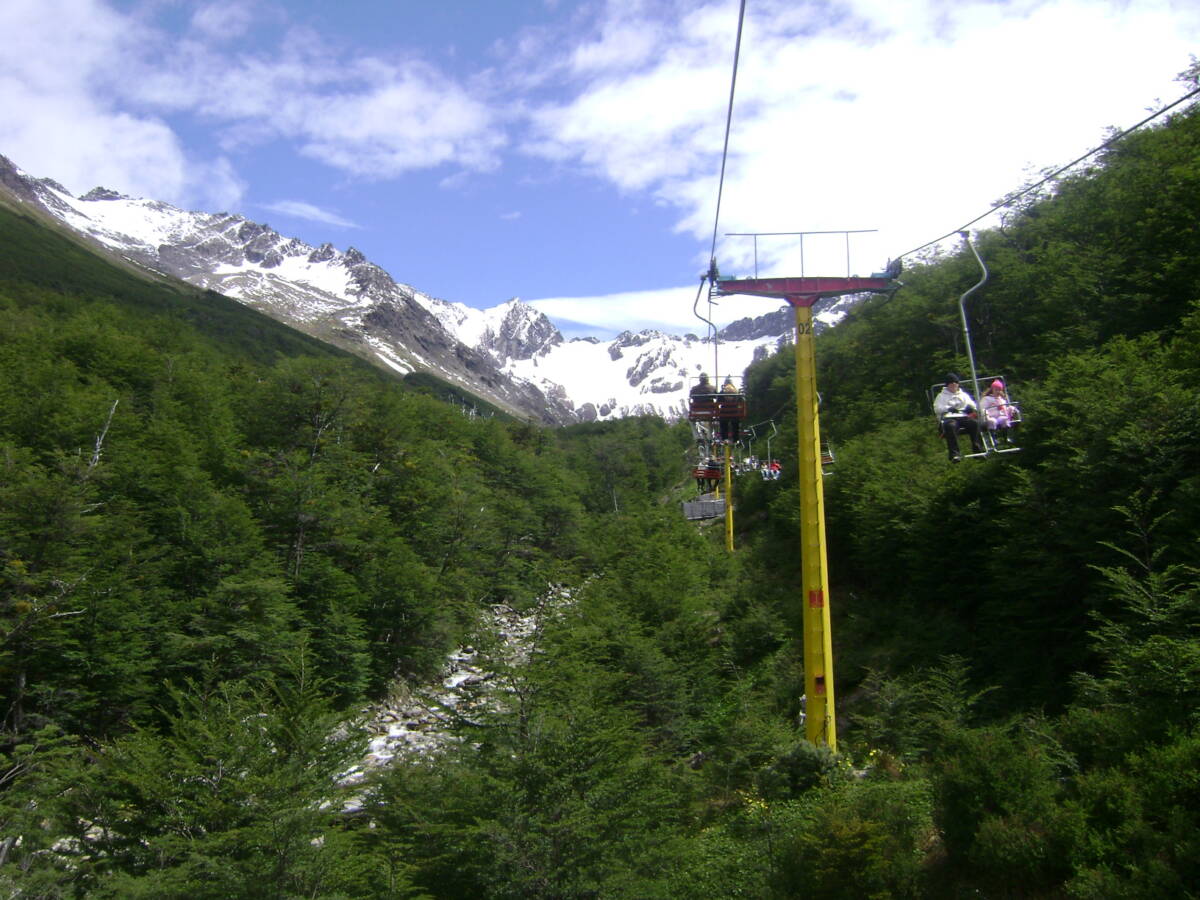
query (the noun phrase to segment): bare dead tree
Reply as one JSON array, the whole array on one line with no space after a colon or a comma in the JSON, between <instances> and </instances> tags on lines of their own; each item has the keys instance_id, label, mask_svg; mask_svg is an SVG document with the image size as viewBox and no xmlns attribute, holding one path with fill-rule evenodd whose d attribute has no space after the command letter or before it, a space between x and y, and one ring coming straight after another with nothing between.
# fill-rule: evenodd
<instances>
[{"instance_id":1,"label":"bare dead tree","mask_svg":"<svg viewBox=\"0 0 1200 900\"><path fill-rule=\"evenodd\" d=\"M84 475L83 480L87 479L100 461L103 449L103 445L117 407L119 403L119 398L113 403L101 432L96 436L93 452L91 458Z\"/></svg>"}]
</instances>

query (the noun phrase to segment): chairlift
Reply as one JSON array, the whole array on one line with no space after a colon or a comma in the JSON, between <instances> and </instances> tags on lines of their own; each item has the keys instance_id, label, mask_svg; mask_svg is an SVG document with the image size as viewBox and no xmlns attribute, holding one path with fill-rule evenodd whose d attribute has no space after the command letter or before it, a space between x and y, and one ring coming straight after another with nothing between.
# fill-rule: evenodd
<instances>
[{"instance_id":1,"label":"chairlift","mask_svg":"<svg viewBox=\"0 0 1200 900\"><path fill-rule=\"evenodd\" d=\"M969 394L976 405L976 411L969 415L977 422L982 451L961 454L968 458L984 458L992 454L1005 454L1018 451L1020 447L1015 444L1014 427L1022 421L1020 407L1010 399L1008 379L1002 376L980 376L975 359L966 309L967 298L986 283L989 273L968 232L962 230L961 235L974 256L981 270L981 279L960 296L959 311L971 373ZM930 407L937 421L940 433L943 426L935 407L936 398L948 382L943 382L931 386L929 390ZM992 388L999 382L998 392ZM984 403L989 396L993 402Z\"/></svg>"},{"instance_id":2,"label":"chairlift","mask_svg":"<svg viewBox=\"0 0 1200 900\"><path fill-rule=\"evenodd\" d=\"M709 458L701 460L692 473L697 482L697 486L701 493L713 493L719 486L723 478L723 468L714 458Z\"/></svg>"},{"instance_id":3,"label":"chairlift","mask_svg":"<svg viewBox=\"0 0 1200 900\"><path fill-rule=\"evenodd\" d=\"M746 399L738 378L726 375L719 386L709 381L703 373L689 389L688 417L698 441L713 442L719 438L722 442L734 444L738 442L740 424L746 417Z\"/></svg>"},{"instance_id":4,"label":"chairlift","mask_svg":"<svg viewBox=\"0 0 1200 900\"><path fill-rule=\"evenodd\" d=\"M699 449L699 458L696 465L692 470L692 474L696 481L699 496L695 499L683 502L682 507L685 518L689 520L702 520L724 516L726 500L722 488L724 476L723 466L713 457L708 456L708 446L701 445Z\"/></svg>"},{"instance_id":5,"label":"chairlift","mask_svg":"<svg viewBox=\"0 0 1200 900\"><path fill-rule=\"evenodd\" d=\"M689 420L710 422L731 419L743 420L746 416L746 404L745 395L739 383L740 378L728 375L723 379L720 388L714 382L708 382L703 373L689 389Z\"/></svg>"},{"instance_id":6,"label":"chairlift","mask_svg":"<svg viewBox=\"0 0 1200 900\"><path fill-rule=\"evenodd\" d=\"M988 391L994 383L999 382L1004 388L1004 402L996 405L991 415L984 401L978 400L973 391L966 391L976 403L977 409L970 415L978 422L980 439L985 451L961 454L966 458L983 458L992 454L1006 454L1016 452L1022 449L1016 444L1015 427L1023 421L1019 404L1013 401L1007 392L1008 380L1002 376L978 376L978 384L988 385ZM934 404L937 397L946 386L947 382L939 382L930 386L927 391L929 407L940 430L941 422Z\"/></svg>"},{"instance_id":7,"label":"chairlift","mask_svg":"<svg viewBox=\"0 0 1200 900\"><path fill-rule=\"evenodd\" d=\"M771 448L771 441L778 436L778 429L773 419L770 422L772 433L766 438L767 444L767 459L769 460L773 459Z\"/></svg>"},{"instance_id":8,"label":"chairlift","mask_svg":"<svg viewBox=\"0 0 1200 900\"><path fill-rule=\"evenodd\" d=\"M684 517L690 521L704 520L722 517L725 515L725 508L726 502L725 498L719 498L708 495L691 501L684 501L682 505Z\"/></svg>"},{"instance_id":9,"label":"chairlift","mask_svg":"<svg viewBox=\"0 0 1200 900\"><path fill-rule=\"evenodd\" d=\"M751 426L746 430L751 437L749 450L753 451L753 442L758 439L758 429L766 425L770 425L772 433L765 435L766 447L766 458L760 458L752 452L748 459L744 471L748 473L758 473L764 481L776 480L778 476L778 461L773 458L771 450L771 442L778 434L778 429L773 420L768 420ZM773 461L775 465L775 469L770 468Z\"/></svg>"}]
</instances>

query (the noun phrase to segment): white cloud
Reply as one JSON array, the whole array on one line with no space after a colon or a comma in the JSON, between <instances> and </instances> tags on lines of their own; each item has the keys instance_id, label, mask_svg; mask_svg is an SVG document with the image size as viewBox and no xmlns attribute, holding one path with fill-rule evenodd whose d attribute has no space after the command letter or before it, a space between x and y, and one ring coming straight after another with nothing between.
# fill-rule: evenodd
<instances>
[{"instance_id":1,"label":"white cloud","mask_svg":"<svg viewBox=\"0 0 1200 900\"><path fill-rule=\"evenodd\" d=\"M0 114L0 148L24 169L37 176L52 176L77 195L100 185L124 192L169 199L181 197L188 176L185 155L173 131L161 122L97 109L84 98L68 95L48 95L33 93L24 84L0 77L0 92L5 98L5 114Z\"/></svg>"},{"instance_id":2,"label":"white cloud","mask_svg":"<svg viewBox=\"0 0 1200 900\"><path fill-rule=\"evenodd\" d=\"M159 60L148 61L132 89L138 102L202 117L211 125L226 152L236 152L277 139L288 141L301 153L348 174L366 179L389 178L411 170L450 165L477 171L493 169L506 138L487 102L429 65L414 59L353 56L332 47L322 35L298 27L275 33L262 29L252 50L236 53L225 46L192 39L181 41Z\"/></svg>"},{"instance_id":3,"label":"white cloud","mask_svg":"<svg viewBox=\"0 0 1200 900\"><path fill-rule=\"evenodd\" d=\"M652 57L665 37L665 25L651 21L639 14L642 3L609 3L606 16L600 22L599 32L594 39L587 39L571 48L569 54L569 69L578 74L596 74L611 71L627 71L642 64Z\"/></svg>"},{"instance_id":4,"label":"white cloud","mask_svg":"<svg viewBox=\"0 0 1200 900\"><path fill-rule=\"evenodd\" d=\"M64 94L78 95L87 93L89 83L102 83L138 45L145 35L136 21L119 15L99 0L5 0L2 16L4 39L0 44L0 75L19 81L34 95L53 96Z\"/></svg>"},{"instance_id":5,"label":"white cloud","mask_svg":"<svg viewBox=\"0 0 1200 900\"><path fill-rule=\"evenodd\" d=\"M284 200L265 205L264 209L284 215L343 228L360 228L357 224L320 207L303 201Z\"/></svg>"},{"instance_id":6,"label":"white cloud","mask_svg":"<svg viewBox=\"0 0 1200 900\"><path fill-rule=\"evenodd\" d=\"M177 35L155 26L156 16L177 3L121 4L92 0L4 0L0 68L0 150L33 174L55 176L77 194L97 185L201 208L235 208L248 189L237 168L246 151L278 142L271 152L303 154L357 180L380 179L436 167L440 185L460 189L472 173L495 172L512 147L563 169L583 170L616 189L674 211L677 231L696 239L695 269L704 269L712 235L738 0L543 0L547 9L562 8L554 26L515 29L497 41L492 66L453 76L402 49L355 55L328 35L289 24L287 4L214 0L192 5L189 30ZM852 239L849 265L843 240L813 236L804 243L804 272L867 273L892 256L961 225L1039 170L1063 163L1101 141L1106 126L1131 124L1157 97L1169 101L1184 91L1171 81L1200 41L1200 4L1161 0L757 0L748 6L719 227L718 261L726 274L754 272L755 242L723 233L879 228ZM650 322L651 297L643 293L611 300L547 299L597 323ZM799 273L799 241L764 237L757 245L760 274ZM345 228L349 222L300 198L292 209ZM682 315L665 315L672 329L691 318L690 298Z\"/></svg>"},{"instance_id":7,"label":"white cloud","mask_svg":"<svg viewBox=\"0 0 1200 900\"><path fill-rule=\"evenodd\" d=\"M486 170L496 166L496 152L504 142L503 133L493 127L493 117L487 106L428 68L413 65L399 69L389 66L376 68L370 83L353 85L350 89L313 100L298 122L280 125L304 139L304 152L332 166L360 176L389 177L409 170L453 163L472 169Z\"/></svg>"},{"instance_id":8,"label":"white cloud","mask_svg":"<svg viewBox=\"0 0 1200 900\"><path fill-rule=\"evenodd\" d=\"M738 297L722 298L710 306L706 290L700 295L695 287L639 291L588 297L556 297L531 300L529 304L551 318L568 337L581 336L609 337L626 330L635 332L650 329L676 335L691 333L703 337L708 333L708 327L696 313L720 328L739 319L763 315L780 307L782 303L769 299Z\"/></svg>"},{"instance_id":9,"label":"white cloud","mask_svg":"<svg viewBox=\"0 0 1200 900\"><path fill-rule=\"evenodd\" d=\"M722 104L713 97L724 76L714 65L697 71L685 62L667 58L647 75L600 83L568 104L543 108L531 114L534 136L526 145L526 150L559 162L578 160L594 173L629 191L644 189L681 176L690 175L713 157L711 147L697 141L694 132L714 133L718 130L706 124L715 121Z\"/></svg>"},{"instance_id":10,"label":"white cloud","mask_svg":"<svg viewBox=\"0 0 1200 900\"><path fill-rule=\"evenodd\" d=\"M1172 99L1184 91L1172 81L1200 37L1200 9L1162 0L1039 0L894 3L882 0L798 4L789 0L767 0L748 6L719 227L721 233L879 228L878 237L853 239L850 271L864 272L975 217L1037 170L1061 164L1102 141L1106 126L1132 124L1155 98ZM708 244L712 236L737 9L733 0L697 5L672 28L662 27L669 4L634 4L643 22L611 8L575 58L606 63L574 67L581 80L573 97L531 111L532 137L522 148L564 166L580 165L624 191L647 191L679 212L678 229ZM843 244L811 238L805 244L806 273L843 273L847 267ZM759 270L799 267L797 240L760 240ZM752 242L721 239L717 256L723 267L749 271L754 265ZM607 35L642 34L624 71L603 51Z\"/></svg>"},{"instance_id":11,"label":"white cloud","mask_svg":"<svg viewBox=\"0 0 1200 900\"><path fill-rule=\"evenodd\" d=\"M332 48L323 36L301 29L269 31L256 6L222 0L197 7L185 36L173 36L98 0L6 0L3 12L6 38L0 48L0 83L5 101L0 107L0 147L34 174L50 174L79 191L101 179L117 190L185 204L198 198L236 201L245 189L235 170L234 156L249 147L280 138L293 143L298 151L357 178L388 178L416 169L453 165L477 172L493 169L506 138L487 102L432 68L412 60L353 57ZM205 151L185 149L180 127L206 126L226 155L204 158ZM261 25L252 48L232 46L253 25Z\"/></svg>"},{"instance_id":12,"label":"white cloud","mask_svg":"<svg viewBox=\"0 0 1200 900\"><path fill-rule=\"evenodd\" d=\"M130 194L158 198L183 205L212 202L230 206L240 197L241 187L228 159L198 159L190 156L175 129L155 112L124 105L120 87L137 81L139 53L151 37L135 18L121 16L103 3L86 0L8 0L3 11L7 33L20 37L6 41L0 51L0 148L33 174L53 177L77 195L100 185Z\"/></svg>"},{"instance_id":13,"label":"white cloud","mask_svg":"<svg viewBox=\"0 0 1200 900\"><path fill-rule=\"evenodd\" d=\"M248 31L255 19L254 5L246 0L218 0L200 5L192 15L191 26L196 32L210 38L226 40L242 36Z\"/></svg>"}]
</instances>

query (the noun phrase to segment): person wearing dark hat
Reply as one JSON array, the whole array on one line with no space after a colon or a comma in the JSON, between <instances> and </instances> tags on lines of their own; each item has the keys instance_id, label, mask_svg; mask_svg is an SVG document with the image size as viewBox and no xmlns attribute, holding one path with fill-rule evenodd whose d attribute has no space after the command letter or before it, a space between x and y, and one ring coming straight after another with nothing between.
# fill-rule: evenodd
<instances>
[{"instance_id":1,"label":"person wearing dark hat","mask_svg":"<svg viewBox=\"0 0 1200 900\"><path fill-rule=\"evenodd\" d=\"M981 441L976 404L972 397L965 391L961 389L959 376L952 372L946 376L944 387L934 400L934 409L939 421L939 429L942 437L946 440L950 462L958 462L961 458L958 441L959 431L965 431L971 439L973 453L984 453L985 449Z\"/></svg>"},{"instance_id":2,"label":"person wearing dark hat","mask_svg":"<svg viewBox=\"0 0 1200 900\"><path fill-rule=\"evenodd\" d=\"M706 372L700 372L698 383L689 390L688 413L695 426L699 450L706 454L709 448L709 443L714 437L717 404L716 389Z\"/></svg>"}]
</instances>

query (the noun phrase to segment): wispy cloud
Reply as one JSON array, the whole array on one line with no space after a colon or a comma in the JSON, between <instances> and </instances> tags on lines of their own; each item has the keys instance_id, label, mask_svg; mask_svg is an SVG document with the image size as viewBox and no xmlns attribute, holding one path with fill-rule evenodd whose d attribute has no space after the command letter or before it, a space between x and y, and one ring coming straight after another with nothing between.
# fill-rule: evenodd
<instances>
[{"instance_id":1,"label":"wispy cloud","mask_svg":"<svg viewBox=\"0 0 1200 900\"><path fill-rule=\"evenodd\" d=\"M342 228L356 229L361 226L332 212L303 201L284 200L264 205L265 210L279 213L283 215Z\"/></svg>"},{"instance_id":2,"label":"wispy cloud","mask_svg":"<svg viewBox=\"0 0 1200 900\"><path fill-rule=\"evenodd\" d=\"M241 37L249 30L255 19L255 8L242 0L216 0L200 4L193 14L191 20L191 27L198 33L211 38L222 40L228 40Z\"/></svg>"},{"instance_id":3,"label":"wispy cloud","mask_svg":"<svg viewBox=\"0 0 1200 900\"><path fill-rule=\"evenodd\" d=\"M769 300L730 298L721 301L719 307L709 307L706 293L697 300L697 288L666 288L658 290L627 292L600 296L539 298L527 302L557 323L567 337L586 336L609 337L626 330L635 332L650 329L677 335L691 333L703 337L709 327L696 313L711 321L719 328L741 318L763 315L782 305Z\"/></svg>"},{"instance_id":4,"label":"wispy cloud","mask_svg":"<svg viewBox=\"0 0 1200 900\"><path fill-rule=\"evenodd\" d=\"M183 199L189 179L188 164L183 145L175 131L157 115L123 108L108 90L114 61L134 57L146 33L136 21L123 17L98 0L6 0L4 7L5 38L0 53L0 144L4 153L35 174L51 175L79 194L99 184L127 192L173 200Z\"/></svg>"},{"instance_id":5,"label":"wispy cloud","mask_svg":"<svg viewBox=\"0 0 1200 900\"><path fill-rule=\"evenodd\" d=\"M425 168L450 166L475 171L494 170L507 137L487 99L420 60L351 55L310 30L293 27L277 15L256 17L246 6L221 0L197 7L187 32L176 35L155 27L148 7L129 15L102 0L5 0L6 52L0 49L0 84L6 101L0 107L0 146L32 171L52 173L76 190L85 190L101 175L119 189L188 205L211 197L204 184L188 175L222 165L247 148L277 139L290 143L295 151L357 178L375 180ZM225 157L206 160L186 148L178 130L182 116L209 129Z\"/></svg>"},{"instance_id":6,"label":"wispy cloud","mask_svg":"<svg viewBox=\"0 0 1200 900\"><path fill-rule=\"evenodd\" d=\"M318 97L307 98L316 102L295 119L281 120L278 126L303 141L303 152L329 165L358 176L374 178L394 176L407 171L449 164L482 171L493 169L499 164L497 152L507 141L502 131L494 127L494 116L485 103L428 67L414 64L400 68L383 64L364 68L360 80Z\"/></svg>"},{"instance_id":7,"label":"wispy cloud","mask_svg":"<svg viewBox=\"0 0 1200 900\"><path fill-rule=\"evenodd\" d=\"M720 222L718 259L745 272L754 266L752 243L724 239L723 233L877 228L881 254L850 261L851 270L864 271L973 217L1024 180L1030 170L1065 161L1101 138L1106 125L1128 124L1141 116L1152 71L1163 85L1185 65L1200 25L1200 10L1187 11L1168 0L1044 0L1028 3L843 0L821 3L763 0L747 8ZM647 192L678 213L677 229L704 242L712 236L737 10L734 0L680 5L667 1L609 5L566 61L549 56L541 65L573 80L571 96L532 108L524 151L564 167L581 168L627 192ZM758 244L759 268L799 270L799 241L780 239ZM844 247L812 241L804 248L808 271L846 269ZM623 35L640 35L622 56Z\"/></svg>"},{"instance_id":8,"label":"wispy cloud","mask_svg":"<svg viewBox=\"0 0 1200 900\"><path fill-rule=\"evenodd\" d=\"M493 168L507 139L487 101L428 64L414 59L385 60L371 56L351 56L326 44L321 36L303 29L284 29L271 40L271 33L260 34L254 51L237 53L216 42L189 41L173 55L149 65L137 87L137 101L200 115L213 124L228 150L283 139L301 153L355 177L372 180L394 177L408 171L448 165L484 172Z\"/></svg>"},{"instance_id":9,"label":"wispy cloud","mask_svg":"<svg viewBox=\"0 0 1200 900\"><path fill-rule=\"evenodd\" d=\"M314 160L350 182L385 180L431 169L445 190L468 190L480 174L501 174L515 153L576 174L672 213L676 231L694 238L702 270L713 230L738 0L543 0L551 24L498 35L492 59L473 70L441 69L415 47L357 52L348 38L305 27L286 4L206 0L193 6L186 28L171 32L159 17L177 3L120 4L107 0L4 0L4 39L0 52L0 149L32 173L52 175L79 193L98 184L195 208L233 208L249 190L238 170L254 149ZM1169 84L1200 40L1200 6L1175 0L958 0L757 0L747 9L716 251L724 271L798 272L801 248L798 240L726 238L724 232L775 232L875 228L879 236L854 240L850 262L838 241L805 240L804 269L862 272L973 217L1038 169L1066 161L1102 137L1104 126L1135 122L1160 86L1163 100L1179 95ZM301 198L288 213L342 228L354 224Z\"/></svg>"}]
</instances>

